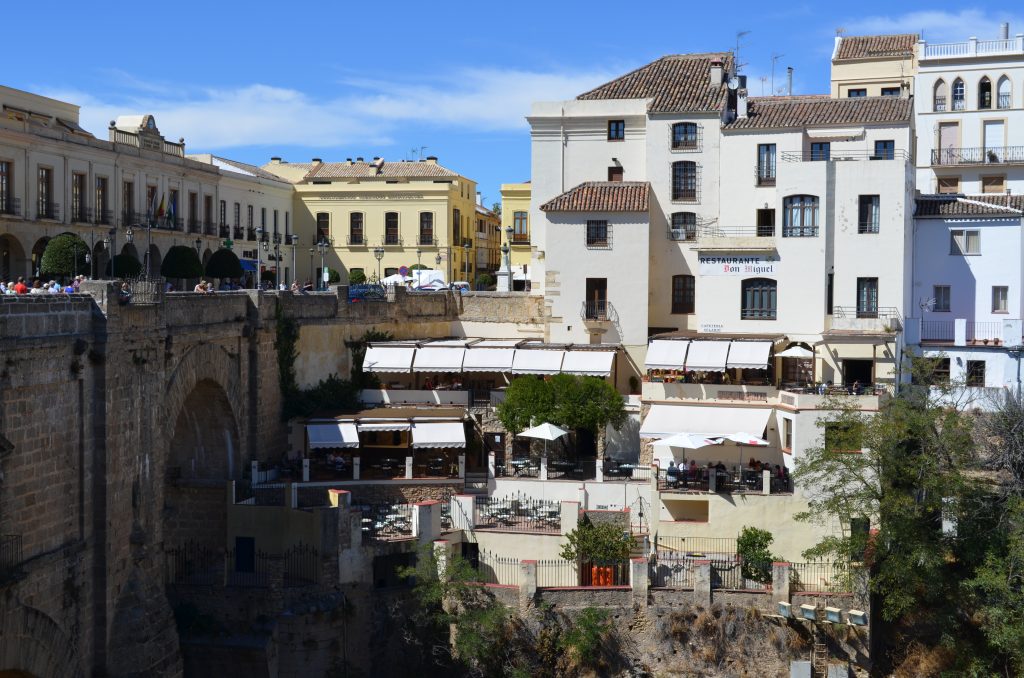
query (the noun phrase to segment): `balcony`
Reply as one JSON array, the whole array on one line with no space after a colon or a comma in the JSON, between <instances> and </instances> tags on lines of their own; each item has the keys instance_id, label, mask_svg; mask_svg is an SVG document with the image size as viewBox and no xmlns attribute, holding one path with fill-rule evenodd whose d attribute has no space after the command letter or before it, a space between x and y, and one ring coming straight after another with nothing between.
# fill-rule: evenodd
<instances>
[{"instance_id":1,"label":"balcony","mask_svg":"<svg viewBox=\"0 0 1024 678\"><path fill-rule=\"evenodd\" d=\"M346 239L346 244L349 246L363 247L367 245L364 237L360 234L350 234Z\"/></svg>"},{"instance_id":2,"label":"balcony","mask_svg":"<svg viewBox=\"0 0 1024 678\"><path fill-rule=\"evenodd\" d=\"M403 246L403 239L396 235L391 236L386 236L381 240L381 245L385 247L399 247Z\"/></svg>"},{"instance_id":3,"label":"balcony","mask_svg":"<svg viewBox=\"0 0 1024 678\"><path fill-rule=\"evenodd\" d=\"M1010 146L1008 147L989 147L959 148L951 147L939 149L933 149L931 153L931 165L936 166L946 166L967 165L1024 164L1024 146Z\"/></svg>"},{"instance_id":4,"label":"balcony","mask_svg":"<svg viewBox=\"0 0 1024 678\"><path fill-rule=\"evenodd\" d=\"M92 210L84 205L74 206L73 204L69 214L71 223L84 224L88 224L92 223Z\"/></svg>"},{"instance_id":5,"label":"balcony","mask_svg":"<svg viewBox=\"0 0 1024 678\"><path fill-rule=\"evenodd\" d=\"M999 346L1008 343L1016 343L1009 337L1004 335L1003 321L971 321L964 319L956 319L945 321L921 321L920 338L922 343L945 344L961 346L978 345Z\"/></svg>"},{"instance_id":6,"label":"balcony","mask_svg":"<svg viewBox=\"0 0 1024 678\"><path fill-rule=\"evenodd\" d=\"M417 242L418 246L425 247L437 247L438 243L437 239L431 236L424 236L422 235L418 237Z\"/></svg>"},{"instance_id":7,"label":"balcony","mask_svg":"<svg viewBox=\"0 0 1024 678\"><path fill-rule=\"evenodd\" d=\"M58 203L49 201L42 201L37 203L36 218L38 220L46 219L53 220L58 220L60 217L60 206Z\"/></svg>"},{"instance_id":8,"label":"balcony","mask_svg":"<svg viewBox=\"0 0 1024 678\"><path fill-rule=\"evenodd\" d=\"M962 42L929 44L922 41L918 47L918 58L923 60L938 59L958 59L981 56L1014 55L1024 55L1024 34L1018 34L1012 38L991 40L978 40L974 38Z\"/></svg>"},{"instance_id":9,"label":"balcony","mask_svg":"<svg viewBox=\"0 0 1024 678\"><path fill-rule=\"evenodd\" d=\"M667 232L669 240L679 242L697 242L697 230L696 226L687 227L678 229L674 228L669 228Z\"/></svg>"},{"instance_id":10,"label":"balcony","mask_svg":"<svg viewBox=\"0 0 1024 678\"><path fill-rule=\"evenodd\" d=\"M642 385L642 400L647 401L672 401L676 400L713 401L724 403L751 403L771 405L778 403L778 390L772 385L746 385L736 384L722 385L656 381L660 377L650 377L651 381L645 381Z\"/></svg>"},{"instance_id":11,"label":"balcony","mask_svg":"<svg viewBox=\"0 0 1024 678\"><path fill-rule=\"evenodd\" d=\"M256 230L252 227L248 227L246 230L246 240L251 241L256 241Z\"/></svg>"},{"instance_id":12,"label":"balcony","mask_svg":"<svg viewBox=\"0 0 1024 678\"><path fill-rule=\"evenodd\" d=\"M188 222L188 232L191 233L202 234L202 227L201 223L198 219L194 218L189 218Z\"/></svg>"},{"instance_id":13,"label":"balcony","mask_svg":"<svg viewBox=\"0 0 1024 678\"><path fill-rule=\"evenodd\" d=\"M238 241L242 240L244 237L244 232L242 227L236 225L231 229L232 235L232 239ZM221 229L227 224L221 223Z\"/></svg>"},{"instance_id":14,"label":"balcony","mask_svg":"<svg viewBox=\"0 0 1024 678\"><path fill-rule=\"evenodd\" d=\"M440 389L426 390L395 388L389 389L363 389L360 393L360 401L366 405L379 406L399 406L414 405L457 406L468 407L471 401L470 390L454 390Z\"/></svg>"},{"instance_id":15,"label":"balcony","mask_svg":"<svg viewBox=\"0 0 1024 678\"><path fill-rule=\"evenodd\" d=\"M863 391L858 395L851 395L842 387L835 387L828 395L819 393L816 389L784 389L779 392L778 404L798 410L818 410L827 409L832 406L832 402L837 396L842 398L856 409L872 411L878 410L881 402L891 394L890 385L880 384L865 386Z\"/></svg>"},{"instance_id":16,"label":"balcony","mask_svg":"<svg viewBox=\"0 0 1024 678\"><path fill-rule=\"evenodd\" d=\"M759 165L755 167L755 176L756 186L763 187L776 185L776 169L774 165L768 166Z\"/></svg>"},{"instance_id":17,"label":"balcony","mask_svg":"<svg viewBox=\"0 0 1024 678\"><path fill-rule=\"evenodd\" d=\"M902 317L896 307L858 307L834 306L830 329L885 334L896 333L902 331L903 327Z\"/></svg>"},{"instance_id":18,"label":"balcony","mask_svg":"<svg viewBox=\"0 0 1024 678\"><path fill-rule=\"evenodd\" d=\"M697 231L697 248L703 250L743 251L747 250L768 251L776 249L775 226L719 226L710 225L699 227Z\"/></svg>"},{"instance_id":19,"label":"balcony","mask_svg":"<svg viewBox=\"0 0 1024 678\"><path fill-rule=\"evenodd\" d=\"M605 299L582 301L581 312L581 318L586 322L593 322L600 323L617 321L617 314L612 304Z\"/></svg>"},{"instance_id":20,"label":"balcony","mask_svg":"<svg viewBox=\"0 0 1024 678\"><path fill-rule=\"evenodd\" d=\"M216 235L223 239L231 239L231 229L225 224L221 224L219 225L214 222L207 221L204 225L205 231L207 235Z\"/></svg>"},{"instance_id":21,"label":"balcony","mask_svg":"<svg viewBox=\"0 0 1024 678\"><path fill-rule=\"evenodd\" d=\"M522 245L530 245L530 233L513 233L512 236L512 242L511 240L513 246Z\"/></svg>"},{"instance_id":22,"label":"balcony","mask_svg":"<svg viewBox=\"0 0 1024 678\"><path fill-rule=\"evenodd\" d=\"M19 217L21 216L21 208L20 199L3 196L4 197L0 197L0 217L8 216Z\"/></svg>"},{"instance_id":23,"label":"balcony","mask_svg":"<svg viewBox=\"0 0 1024 678\"><path fill-rule=\"evenodd\" d=\"M781 152L781 159L785 162L810 162L833 161L893 160L909 161L909 153L903 149L880 149L876 150L858 149L843 150L834 148L827 151L816 151L806 150L798 152Z\"/></svg>"},{"instance_id":24,"label":"balcony","mask_svg":"<svg viewBox=\"0 0 1024 678\"><path fill-rule=\"evenodd\" d=\"M95 215L94 224L101 225L113 225L113 214L112 210L106 209L97 209Z\"/></svg>"}]
</instances>

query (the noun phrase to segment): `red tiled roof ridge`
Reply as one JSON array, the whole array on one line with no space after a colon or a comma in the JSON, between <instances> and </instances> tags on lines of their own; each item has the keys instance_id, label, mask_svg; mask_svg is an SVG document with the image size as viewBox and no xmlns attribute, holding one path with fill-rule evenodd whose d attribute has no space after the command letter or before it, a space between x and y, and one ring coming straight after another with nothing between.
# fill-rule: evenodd
<instances>
[{"instance_id":1,"label":"red tiled roof ridge","mask_svg":"<svg viewBox=\"0 0 1024 678\"><path fill-rule=\"evenodd\" d=\"M839 45L835 58L836 61L898 56L907 57L913 56L915 45L919 39L919 34L907 33L888 34L857 36L842 36Z\"/></svg>"},{"instance_id":2,"label":"red tiled roof ridge","mask_svg":"<svg viewBox=\"0 0 1024 678\"><path fill-rule=\"evenodd\" d=\"M542 204L541 211L564 212L647 212L649 205L650 184L646 181L588 181L578 185Z\"/></svg>"}]
</instances>

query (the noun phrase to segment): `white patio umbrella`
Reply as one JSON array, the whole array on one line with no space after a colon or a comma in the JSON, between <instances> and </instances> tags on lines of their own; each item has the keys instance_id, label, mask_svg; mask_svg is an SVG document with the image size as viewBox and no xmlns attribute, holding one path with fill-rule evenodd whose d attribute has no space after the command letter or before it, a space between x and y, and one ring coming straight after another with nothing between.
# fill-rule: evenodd
<instances>
[{"instance_id":1,"label":"white patio umbrella","mask_svg":"<svg viewBox=\"0 0 1024 678\"><path fill-rule=\"evenodd\" d=\"M800 346L793 346L785 350L776 354L776 357L809 359L814 357L814 352Z\"/></svg>"},{"instance_id":2,"label":"white patio umbrella","mask_svg":"<svg viewBox=\"0 0 1024 678\"><path fill-rule=\"evenodd\" d=\"M769 445L768 441L757 436L743 432L739 432L721 437L716 437L717 440L722 441L727 440L747 445L758 446L767 446Z\"/></svg>"},{"instance_id":3,"label":"white patio umbrella","mask_svg":"<svg viewBox=\"0 0 1024 678\"><path fill-rule=\"evenodd\" d=\"M553 441L565 436L569 432L549 423L544 423L528 429L518 434L518 436L544 440L544 456L547 457L547 445L548 441Z\"/></svg>"},{"instance_id":4,"label":"white patio umbrella","mask_svg":"<svg viewBox=\"0 0 1024 678\"><path fill-rule=\"evenodd\" d=\"M664 449L660 451L655 449L655 457L660 467L667 468L667 461L674 461L679 462L683 460L677 457L672 449L688 449L695 450L703 447L722 444L722 440L705 436L700 434L686 433L678 433L671 436L655 441L652 447Z\"/></svg>"}]
</instances>

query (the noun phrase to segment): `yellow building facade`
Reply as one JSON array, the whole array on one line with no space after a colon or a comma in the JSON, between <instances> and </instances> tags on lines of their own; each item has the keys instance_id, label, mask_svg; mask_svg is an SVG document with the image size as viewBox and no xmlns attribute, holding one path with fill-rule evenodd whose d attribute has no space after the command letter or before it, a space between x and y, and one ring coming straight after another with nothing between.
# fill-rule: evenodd
<instances>
[{"instance_id":1,"label":"yellow building facade","mask_svg":"<svg viewBox=\"0 0 1024 678\"><path fill-rule=\"evenodd\" d=\"M888 96L913 96L914 76L917 68L915 47L919 36L915 34L852 36L837 36L832 59L831 78L831 97L842 98Z\"/></svg>"},{"instance_id":2,"label":"yellow building facade","mask_svg":"<svg viewBox=\"0 0 1024 678\"><path fill-rule=\"evenodd\" d=\"M531 182L501 184L501 197L502 201L501 224L503 233L508 233L508 228L512 227L511 248L510 255L513 272L513 289L523 289L529 280L529 267L532 256L530 222Z\"/></svg>"},{"instance_id":3,"label":"yellow building facade","mask_svg":"<svg viewBox=\"0 0 1024 678\"><path fill-rule=\"evenodd\" d=\"M316 158L310 163L290 163L274 157L263 169L294 183L295 231L304 247L307 260L299 263L299 272L307 271L310 279L321 280L323 267L340 274L340 282L346 284L355 272L361 272L368 280L382 278L418 264L443 271L447 281L473 281L476 274L476 183L438 164L434 156L418 161L387 162L377 157L369 163L360 158L327 164ZM324 240L331 244L323 253L314 245Z\"/></svg>"}]
</instances>

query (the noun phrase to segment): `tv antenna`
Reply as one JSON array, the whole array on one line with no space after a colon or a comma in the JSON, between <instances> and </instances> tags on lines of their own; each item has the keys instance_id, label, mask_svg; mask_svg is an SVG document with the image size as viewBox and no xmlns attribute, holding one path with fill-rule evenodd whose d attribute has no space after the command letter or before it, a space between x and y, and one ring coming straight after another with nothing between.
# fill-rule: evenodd
<instances>
[{"instance_id":1,"label":"tv antenna","mask_svg":"<svg viewBox=\"0 0 1024 678\"><path fill-rule=\"evenodd\" d=\"M752 31L747 30L745 31L740 31L736 33L736 45L734 53L734 74L738 73L741 68L747 64L739 61L741 39Z\"/></svg>"},{"instance_id":2,"label":"tv antenna","mask_svg":"<svg viewBox=\"0 0 1024 678\"><path fill-rule=\"evenodd\" d=\"M761 95L764 96L765 94L765 85L768 81L768 76L761 75L759 78L761 85Z\"/></svg>"},{"instance_id":3,"label":"tv antenna","mask_svg":"<svg viewBox=\"0 0 1024 678\"><path fill-rule=\"evenodd\" d=\"M776 62L784 56L784 54L775 53L773 52L771 56L771 90L774 94L775 87L774 82L774 74Z\"/></svg>"}]
</instances>

